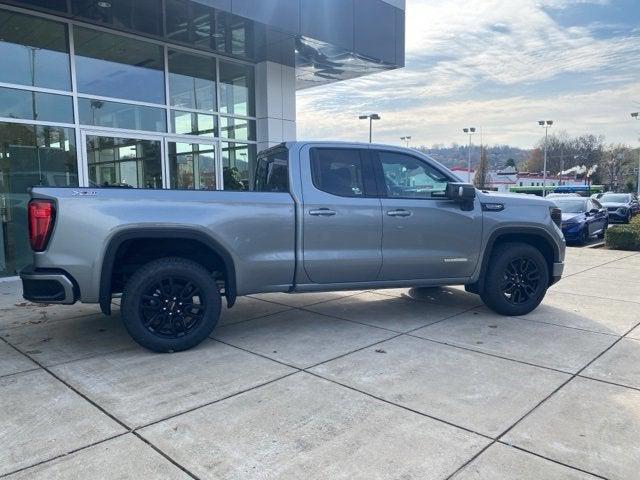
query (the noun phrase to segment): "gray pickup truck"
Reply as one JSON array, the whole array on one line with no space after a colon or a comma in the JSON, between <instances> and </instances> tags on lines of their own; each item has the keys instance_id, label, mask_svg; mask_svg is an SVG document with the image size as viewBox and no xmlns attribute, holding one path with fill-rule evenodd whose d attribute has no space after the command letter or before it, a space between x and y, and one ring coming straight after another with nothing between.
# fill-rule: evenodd
<instances>
[{"instance_id":1,"label":"gray pickup truck","mask_svg":"<svg viewBox=\"0 0 640 480\"><path fill-rule=\"evenodd\" d=\"M248 184L240 191L152 190L119 188L32 188L29 209L30 239L34 263L21 272L25 300L42 303L99 303L104 314L110 314L112 297L122 294L121 313L127 330L138 343L154 351L181 351L195 346L211 334L220 316L222 295L230 308L238 296L269 292L301 292L451 285L465 285L467 290L478 294L491 309L503 315L524 315L537 308L548 288L562 276L565 249L560 212L552 202L534 196L496 194L475 190L433 159L413 150L380 145L317 142L292 142L261 152Z\"/></svg>"}]
</instances>

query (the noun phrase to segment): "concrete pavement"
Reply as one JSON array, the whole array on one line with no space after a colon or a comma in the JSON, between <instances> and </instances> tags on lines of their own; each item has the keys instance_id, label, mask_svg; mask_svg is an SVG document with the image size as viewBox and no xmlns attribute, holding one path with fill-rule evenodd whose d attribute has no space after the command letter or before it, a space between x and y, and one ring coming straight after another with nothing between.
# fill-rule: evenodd
<instances>
[{"instance_id":1,"label":"concrete pavement","mask_svg":"<svg viewBox=\"0 0 640 480\"><path fill-rule=\"evenodd\" d=\"M120 478L199 479L373 479L636 479L640 464L640 253L568 248L566 277L551 289L541 307L524 318L503 318L486 309L477 297L458 288L393 290L299 295L258 295L242 299L223 319L211 339L187 353L156 355L140 348L129 339L117 315L104 318L94 306L36 306L23 301L15 283L0 281L0 477L15 479Z\"/></svg>"}]
</instances>

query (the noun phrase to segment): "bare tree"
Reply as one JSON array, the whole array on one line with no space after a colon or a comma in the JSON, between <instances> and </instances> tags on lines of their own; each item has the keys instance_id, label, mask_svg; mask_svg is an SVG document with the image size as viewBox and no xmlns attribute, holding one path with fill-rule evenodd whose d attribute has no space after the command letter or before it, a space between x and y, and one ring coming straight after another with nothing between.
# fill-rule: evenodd
<instances>
[{"instance_id":1,"label":"bare tree","mask_svg":"<svg viewBox=\"0 0 640 480\"><path fill-rule=\"evenodd\" d=\"M486 185L487 179L488 170L487 149L486 147L481 147L480 161L477 172L474 178L474 185L480 189L484 189Z\"/></svg>"},{"instance_id":2,"label":"bare tree","mask_svg":"<svg viewBox=\"0 0 640 480\"><path fill-rule=\"evenodd\" d=\"M632 154L631 150L627 145L619 144L610 144L605 150L600 163L603 172L603 179L611 190L617 191L624 186L624 175L629 168L632 158Z\"/></svg>"}]
</instances>

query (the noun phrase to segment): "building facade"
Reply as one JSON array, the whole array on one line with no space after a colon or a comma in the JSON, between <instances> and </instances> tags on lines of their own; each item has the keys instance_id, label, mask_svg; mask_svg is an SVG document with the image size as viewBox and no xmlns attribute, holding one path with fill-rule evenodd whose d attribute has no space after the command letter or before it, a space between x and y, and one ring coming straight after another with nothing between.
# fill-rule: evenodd
<instances>
[{"instance_id":1,"label":"building facade","mask_svg":"<svg viewBox=\"0 0 640 480\"><path fill-rule=\"evenodd\" d=\"M404 66L404 0L42 0L0 1L0 232L0 276L13 275L29 261L26 216L29 186L38 185L64 187L235 190L247 189L258 150L296 137L296 91Z\"/></svg>"}]
</instances>

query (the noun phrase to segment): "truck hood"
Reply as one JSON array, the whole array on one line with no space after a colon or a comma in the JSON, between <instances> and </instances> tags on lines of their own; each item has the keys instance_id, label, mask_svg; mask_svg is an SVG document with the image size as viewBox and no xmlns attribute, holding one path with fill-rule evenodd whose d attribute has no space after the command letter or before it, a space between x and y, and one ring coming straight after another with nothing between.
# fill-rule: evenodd
<instances>
[{"instance_id":1,"label":"truck hood","mask_svg":"<svg viewBox=\"0 0 640 480\"><path fill-rule=\"evenodd\" d=\"M506 206L541 206L554 207L555 203L550 200L539 197L535 195L518 193L503 193L483 191L478 191L477 196L482 203L502 203Z\"/></svg>"}]
</instances>

